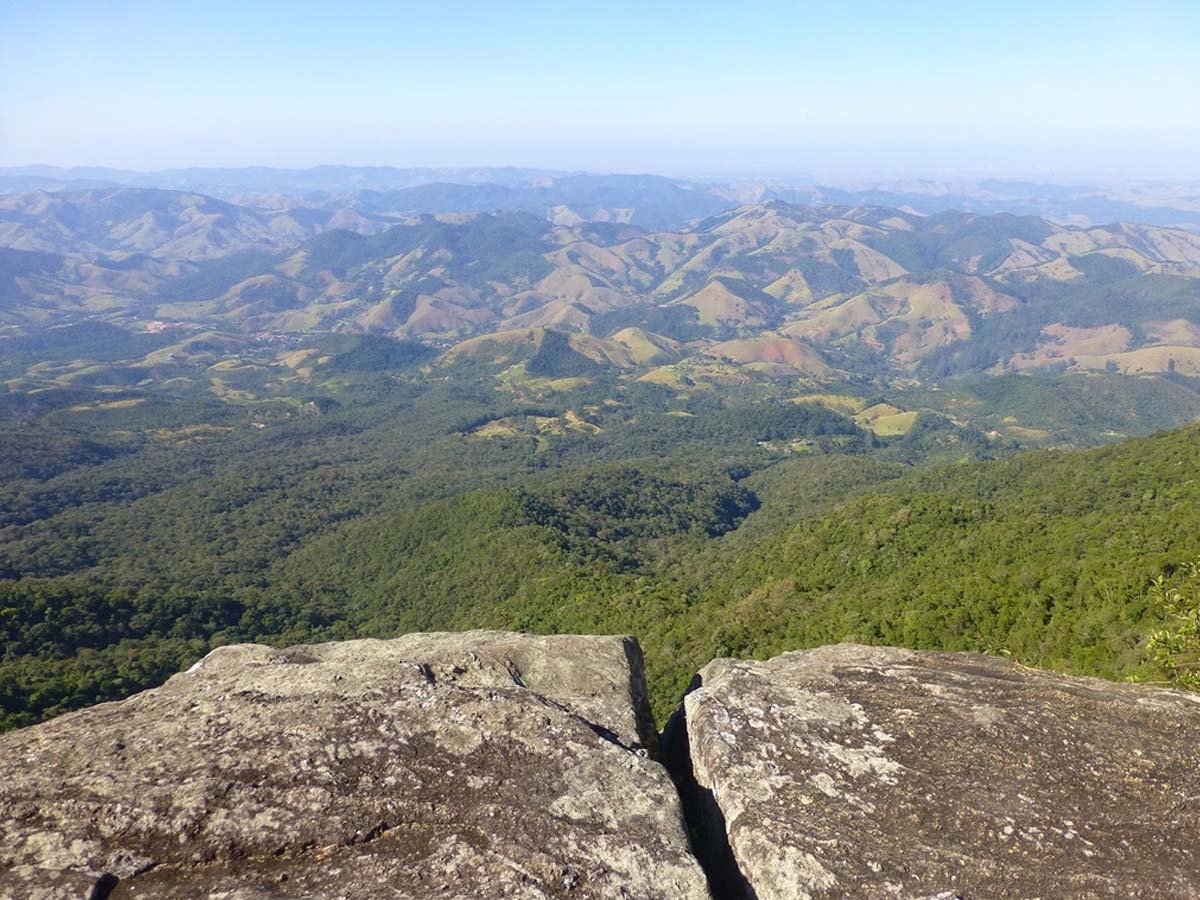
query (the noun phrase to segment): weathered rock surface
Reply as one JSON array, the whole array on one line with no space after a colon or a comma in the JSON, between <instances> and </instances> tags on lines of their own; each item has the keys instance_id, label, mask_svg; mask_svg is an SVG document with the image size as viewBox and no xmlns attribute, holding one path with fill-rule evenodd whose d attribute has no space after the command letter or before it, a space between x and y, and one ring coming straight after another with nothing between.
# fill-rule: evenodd
<instances>
[{"instance_id":1,"label":"weathered rock surface","mask_svg":"<svg viewBox=\"0 0 1200 900\"><path fill-rule=\"evenodd\" d=\"M688 848L677 796L666 771L640 748L653 740L639 650L632 638L538 637L476 632L456 635L414 635L392 641L359 641L275 650L254 644L222 648L160 688L0 736L0 897L13 898L333 898L706 898L705 878Z\"/></svg>"},{"instance_id":2,"label":"weathered rock surface","mask_svg":"<svg viewBox=\"0 0 1200 900\"><path fill-rule=\"evenodd\" d=\"M664 737L667 755L690 760L696 784L684 800L709 816L709 864L720 870L722 849L740 871L725 870L722 894L772 900L779 898L1123 898L1200 898L1200 696L1042 673L989 657L842 645L783 655L765 663L717 660L705 667L685 701L686 721L677 717Z\"/></svg>"},{"instance_id":3,"label":"weathered rock surface","mask_svg":"<svg viewBox=\"0 0 1200 900\"><path fill-rule=\"evenodd\" d=\"M684 831L679 794L650 751L655 745L639 651L633 639L470 632L273 649L253 644L223 648L158 689L0 737L0 900L191 898L258 900L292 898L700 900L711 895ZM699 856L719 900L1098 898L1200 898L1200 696L1037 672L990 657L843 645L784 655L765 663L718 660L705 667L664 736L664 755L680 786Z\"/></svg>"}]
</instances>

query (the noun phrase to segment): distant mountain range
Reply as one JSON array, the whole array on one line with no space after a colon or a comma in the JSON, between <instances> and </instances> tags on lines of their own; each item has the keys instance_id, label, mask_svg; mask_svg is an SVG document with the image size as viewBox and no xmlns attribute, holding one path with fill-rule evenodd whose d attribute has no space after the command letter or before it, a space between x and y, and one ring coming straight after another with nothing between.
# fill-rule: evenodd
<instances>
[{"instance_id":1,"label":"distant mountain range","mask_svg":"<svg viewBox=\"0 0 1200 900\"><path fill-rule=\"evenodd\" d=\"M34 166L0 168L0 192L18 192L32 190L65 190L121 186L196 191L218 196L247 191L293 193L316 192L345 193L361 190L394 190L434 182L516 184L541 177L568 174L549 170L505 167L453 168L410 168L327 165L303 169L260 167L226 168L185 168L146 172L99 167Z\"/></svg>"},{"instance_id":2,"label":"distant mountain range","mask_svg":"<svg viewBox=\"0 0 1200 900\"><path fill-rule=\"evenodd\" d=\"M41 191L0 197L0 244L13 249L94 256L125 253L151 253L161 259L206 260L249 249L280 250L330 228L360 231L379 230L394 222L357 211L302 208L267 211L233 204L195 193L147 189L118 188L55 193Z\"/></svg>"},{"instance_id":3,"label":"distant mountain range","mask_svg":"<svg viewBox=\"0 0 1200 900\"><path fill-rule=\"evenodd\" d=\"M578 219L633 222L651 229L678 228L694 220L745 203L778 200L807 205L884 206L928 215L951 210L1040 216L1062 224L1091 225L1125 222L1200 230L1200 184L1128 183L1109 185L1066 185L995 179L969 180L906 179L853 185L823 185L808 178L726 181L669 178L653 175L600 175L527 168L420 168L321 166L308 169L242 168L194 168L144 172L96 167L29 166L0 169L0 193L53 192L129 187L196 192L242 205L276 211L299 207L400 214L525 210L564 223Z\"/></svg>"},{"instance_id":4,"label":"distant mountain range","mask_svg":"<svg viewBox=\"0 0 1200 900\"><path fill-rule=\"evenodd\" d=\"M824 187L774 190L771 196L801 202L821 202L846 205L869 205L901 208L928 215L951 210L988 214L1005 212L1017 215L1037 215L1063 224L1092 225L1125 222L1200 230L1200 185L1139 184L1108 187L1089 185L1061 185L987 179L973 182L908 181L858 187Z\"/></svg>"},{"instance_id":5,"label":"distant mountain range","mask_svg":"<svg viewBox=\"0 0 1200 900\"><path fill-rule=\"evenodd\" d=\"M719 205L719 199L659 178L552 179L535 188L430 185L387 193L359 192L354 206L264 211L189 192L125 188L11 195L0 203L0 324L26 329L87 315L127 325L151 319L243 332L336 331L389 334L449 347L467 340L453 358L496 366L540 354L547 331L578 335L549 345L577 368L585 363L639 370L662 383L701 376L718 364L830 377L906 373L931 376L1039 368L1200 374L1200 235L1150 225L1065 226L1037 217L950 211L930 215L874 206L804 205L771 200L718 211L687 227L661 228L656 224ZM504 212L469 212L482 193Z\"/></svg>"}]
</instances>

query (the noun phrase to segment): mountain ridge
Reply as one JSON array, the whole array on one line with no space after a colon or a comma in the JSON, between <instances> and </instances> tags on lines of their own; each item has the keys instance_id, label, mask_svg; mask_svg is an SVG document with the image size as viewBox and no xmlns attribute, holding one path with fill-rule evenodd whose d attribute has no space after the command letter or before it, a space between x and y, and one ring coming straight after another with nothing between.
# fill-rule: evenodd
<instances>
[{"instance_id":1,"label":"mountain ridge","mask_svg":"<svg viewBox=\"0 0 1200 900\"><path fill-rule=\"evenodd\" d=\"M777 200L722 211L680 231L649 231L600 223L561 225L533 212L422 214L406 221L356 220L356 231L337 227L341 213L277 215L251 211L196 195L123 191L25 195L0 201L0 241L13 245L0 266L7 297L27 299L29 310L87 312L196 322L227 329L287 332L324 330L384 333L446 344L485 333L544 326L605 337L633 326L683 344L753 339L778 332L817 346L843 371L923 374L1049 368L1200 374L1197 289L1200 284L1200 238L1184 231L1129 224L1091 228L1059 226L1035 217L948 212L926 217L875 207L800 207ZM12 255L59 245L69 248L57 257ZM10 324L36 324L28 311L7 316ZM32 217L41 223L39 231L22 224ZM160 208L165 196L173 219Z\"/></svg>"}]
</instances>

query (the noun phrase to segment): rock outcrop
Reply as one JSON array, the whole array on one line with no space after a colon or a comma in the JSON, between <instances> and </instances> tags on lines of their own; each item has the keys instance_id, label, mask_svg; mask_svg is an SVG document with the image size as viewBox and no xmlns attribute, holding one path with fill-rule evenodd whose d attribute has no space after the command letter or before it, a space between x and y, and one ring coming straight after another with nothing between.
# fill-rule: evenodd
<instances>
[{"instance_id":1,"label":"rock outcrop","mask_svg":"<svg viewBox=\"0 0 1200 900\"><path fill-rule=\"evenodd\" d=\"M470 632L273 649L252 644L221 648L157 689L0 736L0 900L184 900L333 900L500 900L940 900L1200 898L1200 696L1033 671L993 657L843 645L787 654L767 662L713 661L702 671L664 734L659 762L638 646L634 639Z\"/></svg>"},{"instance_id":2,"label":"rock outcrop","mask_svg":"<svg viewBox=\"0 0 1200 900\"><path fill-rule=\"evenodd\" d=\"M279 651L253 644L221 648L162 687L0 736L0 898L123 898L257 900L261 898L633 898L687 900L709 897L703 873L689 850L676 791L665 769L646 752L654 740L637 643L628 638L527 636L478 632L316 645Z\"/></svg>"},{"instance_id":3,"label":"rock outcrop","mask_svg":"<svg viewBox=\"0 0 1200 900\"><path fill-rule=\"evenodd\" d=\"M766 663L716 660L704 668L664 737L665 753L675 762L717 896L779 900L919 898L1144 898L1200 898L1200 696L1033 671L1003 660L981 656L841 645L780 656Z\"/></svg>"}]
</instances>

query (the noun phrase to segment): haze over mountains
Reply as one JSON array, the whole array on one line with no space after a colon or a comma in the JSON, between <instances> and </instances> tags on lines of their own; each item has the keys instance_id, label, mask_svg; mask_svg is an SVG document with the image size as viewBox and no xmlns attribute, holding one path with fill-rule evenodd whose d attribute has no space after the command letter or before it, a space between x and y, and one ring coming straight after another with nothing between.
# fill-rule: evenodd
<instances>
[{"instance_id":1,"label":"haze over mountains","mask_svg":"<svg viewBox=\"0 0 1200 900\"><path fill-rule=\"evenodd\" d=\"M808 204L865 205L906 208L926 214L954 209L979 213L1005 212L1041 216L1060 222L1080 225L1128 222L1200 229L1200 183L1125 180L1109 184L1070 183L1064 184L986 177L897 178L853 183L829 182L802 175L691 179L646 175L594 174L547 169L505 167L447 168L410 168L327 165L307 169L255 168L190 168L145 172L97 167L31 166L0 168L0 194L36 191L74 191L97 188L136 187L195 192L244 204L279 208L283 206L370 206L413 212L487 211L525 209L541 214L561 204L586 217L586 206L641 210L641 214L658 220L637 222L648 227L673 227L740 203L777 199Z\"/></svg>"}]
</instances>

